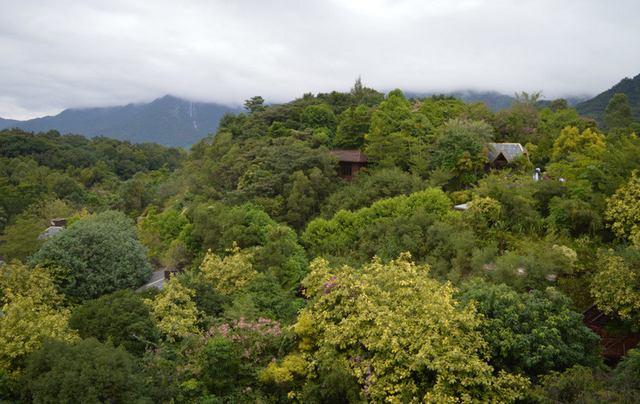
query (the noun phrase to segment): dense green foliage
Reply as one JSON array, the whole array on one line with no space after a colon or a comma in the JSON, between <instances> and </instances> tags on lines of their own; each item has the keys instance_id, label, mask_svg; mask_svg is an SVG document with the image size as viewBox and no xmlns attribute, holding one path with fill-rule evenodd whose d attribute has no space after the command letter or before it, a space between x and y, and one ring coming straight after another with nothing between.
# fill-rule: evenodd
<instances>
[{"instance_id":1,"label":"dense green foliage","mask_svg":"<svg viewBox=\"0 0 640 404\"><path fill-rule=\"evenodd\" d=\"M133 144L127 141L122 141L101 137L97 137L89 140L82 136L70 134L62 135L55 131L35 134L14 129L0 131L0 157L10 159L28 156L41 166L45 166L53 170L58 169L66 169L70 166L76 169L89 169L93 175L88 172L84 176L95 178L105 174L107 170L115 173L120 176L129 177L138 172L146 172L156 170L166 165L170 169L176 168L179 164L184 152L177 148L165 148L153 143Z\"/></svg>"},{"instance_id":2,"label":"dense green foliage","mask_svg":"<svg viewBox=\"0 0 640 404\"><path fill-rule=\"evenodd\" d=\"M78 331L78 335L82 338L95 338L102 342L111 342L115 347L123 345L127 351L133 354L142 354L147 346L146 341L153 342L157 339L157 332L148 307L139 296L130 290L122 289L94 300L88 300L74 310L69 319L69 326Z\"/></svg>"},{"instance_id":3,"label":"dense green foliage","mask_svg":"<svg viewBox=\"0 0 640 404\"><path fill-rule=\"evenodd\" d=\"M22 402L61 402L73 393L53 381L77 380L77 390L96 400L166 403L240 403L597 402L627 402L638 391L636 350L616 366L602 359L598 336L583 324L580 312L595 304L612 319L599 332L627 333L639 329L638 180L640 141L622 96L612 100L604 127L582 116L563 99L541 104L541 93L517 94L509 108L495 111L482 103L471 103L445 96L408 100L399 89L384 95L357 82L350 91L305 95L289 103L269 106L260 95L245 101L246 113L223 115L216 133L203 138L188 151L71 135L2 131L0 163L0 252L13 262L3 267L0 294L4 304L0 318L0 396ZM345 182L334 149L364 151L369 163ZM521 143L529 152L499 164L488 165L490 142ZM134 292L148 277L152 268L174 271L171 280ZM66 217L68 226L49 240L38 238L53 218Z\"/></svg>"},{"instance_id":4,"label":"dense green foliage","mask_svg":"<svg viewBox=\"0 0 640 404\"><path fill-rule=\"evenodd\" d=\"M61 341L53 341L45 343L41 350L31 355L24 372L20 377L20 382L23 386L22 391L22 401L38 403L76 403L80 402L89 404L106 403L151 403L145 392L145 381L134 358L123 347L117 348L103 344L94 339L86 339L73 344Z\"/></svg>"},{"instance_id":5,"label":"dense green foliage","mask_svg":"<svg viewBox=\"0 0 640 404\"><path fill-rule=\"evenodd\" d=\"M604 402L620 404L629 404L637 402L637 398L640 393L640 351L632 350L627 357L623 358L612 373L600 368L588 368L578 365L562 373L554 372L546 376L540 386L533 391L532 398L542 403L564 402L582 404Z\"/></svg>"},{"instance_id":6,"label":"dense green foliage","mask_svg":"<svg viewBox=\"0 0 640 404\"><path fill-rule=\"evenodd\" d=\"M559 292L551 289L544 291L535 290L526 295L517 293L505 285L470 284L461 291L460 300L465 303L475 302L475 306L484 319L480 327L490 347L490 363L497 368L536 377L554 371L562 371L574 365L596 365L599 354L597 347L598 339L582 322L581 316L570 309L571 302Z\"/></svg>"}]
</instances>

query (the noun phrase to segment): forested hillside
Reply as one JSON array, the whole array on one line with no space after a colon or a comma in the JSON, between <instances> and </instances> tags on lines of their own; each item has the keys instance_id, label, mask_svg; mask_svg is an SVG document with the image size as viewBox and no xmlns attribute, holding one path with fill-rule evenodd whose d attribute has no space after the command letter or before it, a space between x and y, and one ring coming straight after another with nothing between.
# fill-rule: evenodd
<instances>
[{"instance_id":1,"label":"forested hillside","mask_svg":"<svg viewBox=\"0 0 640 404\"><path fill-rule=\"evenodd\" d=\"M356 81L349 93L305 94L290 103L267 106L259 95L246 101L244 113L223 115L215 133L203 138L188 151L151 144L51 132L0 131L0 251L6 260L0 275L0 399L6 402L189 403L633 403L640 394L640 354L633 347L640 329L640 145L638 121L628 120L626 100L616 98L607 105L607 126L601 127L559 99L542 108L538 94L519 93L509 108L493 112L486 104L442 96L409 99L399 90L383 94ZM368 161L357 173L331 150L361 150ZM528 154L510 155L500 163L490 160L502 143L520 143ZM140 288L156 269L176 272L162 287ZM53 218L66 218L66 227L47 240L40 236ZM581 312L598 309L600 321L586 325ZM627 336L624 352L614 352L616 334ZM605 351L601 337L614 344Z\"/></svg>"},{"instance_id":2,"label":"forested hillside","mask_svg":"<svg viewBox=\"0 0 640 404\"><path fill-rule=\"evenodd\" d=\"M628 104L631 108L632 113L635 120L640 119L640 74L631 79L627 77L622 80L610 89L589 100L583 102L576 105L576 109L580 114L596 120L599 122L603 122L605 110L612 98L617 94L622 94L626 95Z\"/></svg>"}]
</instances>

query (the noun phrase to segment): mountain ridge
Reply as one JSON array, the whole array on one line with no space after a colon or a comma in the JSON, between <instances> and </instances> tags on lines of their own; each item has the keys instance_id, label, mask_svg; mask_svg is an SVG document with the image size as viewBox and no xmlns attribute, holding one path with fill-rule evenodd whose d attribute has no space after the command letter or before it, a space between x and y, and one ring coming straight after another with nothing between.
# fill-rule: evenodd
<instances>
[{"instance_id":1,"label":"mountain ridge","mask_svg":"<svg viewBox=\"0 0 640 404\"><path fill-rule=\"evenodd\" d=\"M633 116L635 120L640 120L640 73L632 79L628 77L624 78L618 83L609 89L599 94L594 97L575 106L576 110L582 115L595 120L601 123L603 122L603 114L610 100L618 93L627 95L627 100L632 110Z\"/></svg>"},{"instance_id":2,"label":"mountain ridge","mask_svg":"<svg viewBox=\"0 0 640 404\"><path fill-rule=\"evenodd\" d=\"M216 132L221 117L228 112L236 114L243 112L243 109L214 103L194 102L167 94L148 103L132 103L122 106L66 109L57 115L38 118L23 121L0 118L0 129L19 128L26 131L37 132L46 132L56 130L63 134L69 133L80 134L87 137L103 136L120 140L128 140L136 143L153 142L166 146L189 147L208 135ZM582 97L567 97L568 104L575 107L580 114L602 123L602 115L610 99L617 93L626 94L636 120L640 119L640 74L632 79L625 78L608 90L587 100ZM466 102L486 102L493 111L509 108L515 98L495 91L459 90L445 93ZM405 91L407 97L421 98L441 94L436 92L421 92ZM551 101L542 101L543 105Z\"/></svg>"},{"instance_id":3,"label":"mountain ridge","mask_svg":"<svg viewBox=\"0 0 640 404\"><path fill-rule=\"evenodd\" d=\"M129 104L122 106L87 108L69 108L56 115L21 121L0 118L0 128L9 128L18 127L22 130L36 132L47 132L54 129L63 134L69 133L80 134L87 137L103 136L120 140L128 140L136 143L153 142L166 146L189 147L210 133L215 133L220 119L226 112L239 113L241 109L213 103L194 102L170 95L166 95L148 103Z\"/></svg>"}]
</instances>

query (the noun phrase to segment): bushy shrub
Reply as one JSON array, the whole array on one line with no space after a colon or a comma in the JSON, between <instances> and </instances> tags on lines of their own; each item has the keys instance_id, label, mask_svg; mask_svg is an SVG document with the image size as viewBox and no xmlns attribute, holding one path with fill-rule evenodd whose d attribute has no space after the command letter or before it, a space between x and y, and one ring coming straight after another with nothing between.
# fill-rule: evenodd
<instances>
[{"instance_id":1,"label":"bushy shrub","mask_svg":"<svg viewBox=\"0 0 640 404\"><path fill-rule=\"evenodd\" d=\"M29 262L32 267L38 264L46 266L53 275L64 293L82 299L92 299L122 289L140 287L151 275L152 269L147 261L145 248L138 240L133 225L133 221L120 212L108 211L77 223L48 240Z\"/></svg>"}]
</instances>

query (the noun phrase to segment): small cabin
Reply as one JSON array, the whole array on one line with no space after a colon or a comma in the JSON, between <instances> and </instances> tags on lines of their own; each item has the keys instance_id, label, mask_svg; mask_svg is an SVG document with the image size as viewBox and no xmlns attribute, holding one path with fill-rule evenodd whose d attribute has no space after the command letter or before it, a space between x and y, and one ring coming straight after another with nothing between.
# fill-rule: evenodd
<instances>
[{"instance_id":1,"label":"small cabin","mask_svg":"<svg viewBox=\"0 0 640 404\"><path fill-rule=\"evenodd\" d=\"M493 169L500 169L513 162L515 158L521 155L525 155L528 161L529 157L527 150L519 143L489 143L488 163L485 168L486 170Z\"/></svg>"},{"instance_id":2,"label":"small cabin","mask_svg":"<svg viewBox=\"0 0 640 404\"><path fill-rule=\"evenodd\" d=\"M37 239L43 240L47 240L47 239L56 235L60 232L66 228L66 218L56 218L50 220L50 226L39 235Z\"/></svg>"},{"instance_id":3,"label":"small cabin","mask_svg":"<svg viewBox=\"0 0 640 404\"><path fill-rule=\"evenodd\" d=\"M338 173L339 177L351 182L356 174L364 167L368 165L367 157L359 150L331 150L330 152L339 159L339 169Z\"/></svg>"}]
</instances>

